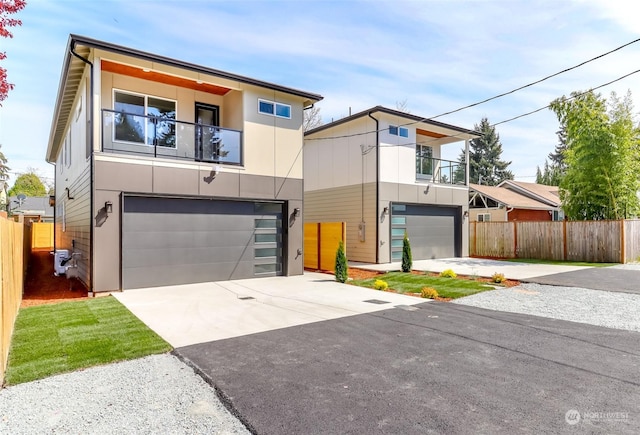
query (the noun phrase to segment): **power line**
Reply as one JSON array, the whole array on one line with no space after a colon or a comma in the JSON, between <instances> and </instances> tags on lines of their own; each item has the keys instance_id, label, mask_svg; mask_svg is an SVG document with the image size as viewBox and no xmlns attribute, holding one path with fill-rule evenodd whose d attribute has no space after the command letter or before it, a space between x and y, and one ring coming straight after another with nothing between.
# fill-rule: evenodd
<instances>
[{"instance_id":1,"label":"power line","mask_svg":"<svg viewBox=\"0 0 640 435\"><path fill-rule=\"evenodd\" d=\"M513 93L532 86L585 65L622 49L640 41L640 37L609 51L573 66L560 71L506 92L494 96L475 103L470 104L459 108L430 117L402 124L401 126L406 126L432 120L473 107L477 106ZM388 130L386 127L385 129L375 130L359 133L355 133L344 135L321 138L309 138L305 140L320 140L346 138L360 136ZM592 90L602 87L615 82L636 73L636 71L627 75L603 85L593 88ZM515 117L511 121L537 112L543 110L549 106L546 106L535 111ZM499 125L510 121L510 120L500 121ZM457 135L447 137L458 137Z\"/></svg>"}]
</instances>

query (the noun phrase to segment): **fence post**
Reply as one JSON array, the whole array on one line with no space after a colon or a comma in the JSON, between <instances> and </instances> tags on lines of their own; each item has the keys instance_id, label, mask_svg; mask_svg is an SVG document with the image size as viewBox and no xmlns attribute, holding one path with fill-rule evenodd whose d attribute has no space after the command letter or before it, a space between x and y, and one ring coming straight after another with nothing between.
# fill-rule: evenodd
<instances>
[{"instance_id":1,"label":"fence post","mask_svg":"<svg viewBox=\"0 0 640 435\"><path fill-rule=\"evenodd\" d=\"M518 254L517 251L518 247L517 242L517 222L515 221L513 221L514 229L514 248L513 252L514 254L514 258L518 258Z\"/></svg>"},{"instance_id":2,"label":"fence post","mask_svg":"<svg viewBox=\"0 0 640 435\"><path fill-rule=\"evenodd\" d=\"M625 220L621 218L620 223L620 244L621 248L620 259L622 264L626 264L626 254L625 249L626 251L625 242Z\"/></svg>"},{"instance_id":3,"label":"fence post","mask_svg":"<svg viewBox=\"0 0 640 435\"><path fill-rule=\"evenodd\" d=\"M473 222L474 232L474 245L473 249L474 249L473 255L477 255L477 222L475 221Z\"/></svg>"},{"instance_id":4,"label":"fence post","mask_svg":"<svg viewBox=\"0 0 640 435\"><path fill-rule=\"evenodd\" d=\"M563 221L563 260L567 262L567 222L565 218Z\"/></svg>"}]
</instances>

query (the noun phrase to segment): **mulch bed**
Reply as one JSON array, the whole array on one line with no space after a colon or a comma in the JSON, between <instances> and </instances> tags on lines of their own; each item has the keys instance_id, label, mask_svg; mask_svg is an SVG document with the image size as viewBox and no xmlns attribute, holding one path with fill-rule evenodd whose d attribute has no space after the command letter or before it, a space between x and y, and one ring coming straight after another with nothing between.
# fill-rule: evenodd
<instances>
[{"instance_id":1,"label":"mulch bed","mask_svg":"<svg viewBox=\"0 0 640 435\"><path fill-rule=\"evenodd\" d=\"M27 307L37 305L48 304L66 301L82 300L88 298L88 294L87 290L79 280L54 275L54 256L48 251L33 251L30 256L24 286L23 300L20 307Z\"/></svg>"}]
</instances>

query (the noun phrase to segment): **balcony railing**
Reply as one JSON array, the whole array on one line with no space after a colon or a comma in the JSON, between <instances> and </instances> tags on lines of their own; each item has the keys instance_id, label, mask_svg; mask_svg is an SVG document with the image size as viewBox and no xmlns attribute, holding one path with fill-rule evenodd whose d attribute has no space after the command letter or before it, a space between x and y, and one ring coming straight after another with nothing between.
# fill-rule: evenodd
<instances>
[{"instance_id":1,"label":"balcony railing","mask_svg":"<svg viewBox=\"0 0 640 435\"><path fill-rule=\"evenodd\" d=\"M138 114L102 109L102 151L123 154L130 154L216 163L242 165L243 159L242 132L219 127L176 120L172 118Z\"/></svg>"},{"instance_id":2,"label":"balcony railing","mask_svg":"<svg viewBox=\"0 0 640 435\"><path fill-rule=\"evenodd\" d=\"M422 157L418 156L416 162L416 177L420 180L428 180L437 183L442 184L465 185L466 175L466 164L458 162L427 157Z\"/></svg>"}]
</instances>

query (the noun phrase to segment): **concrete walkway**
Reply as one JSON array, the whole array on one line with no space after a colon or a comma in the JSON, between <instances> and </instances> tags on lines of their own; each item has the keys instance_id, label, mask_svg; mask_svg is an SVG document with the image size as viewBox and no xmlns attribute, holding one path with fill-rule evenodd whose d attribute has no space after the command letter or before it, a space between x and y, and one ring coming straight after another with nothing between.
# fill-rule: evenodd
<instances>
[{"instance_id":1,"label":"concrete walkway","mask_svg":"<svg viewBox=\"0 0 640 435\"><path fill-rule=\"evenodd\" d=\"M456 258L425 260L417 260L413 262L413 269L421 271L440 272L451 268L456 274L473 276L490 277L495 273L502 273L509 279L525 281L531 278L574 271L591 269L590 267L561 265L538 264L522 263L475 258L464 257ZM401 263L397 262L382 264L372 264L349 262L350 267L387 272L401 270Z\"/></svg>"},{"instance_id":2,"label":"concrete walkway","mask_svg":"<svg viewBox=\"0 0 640 435\"><path fill-rule=\"evenodd\" d=\"M131 290L112 294L148 326L174 347L184 346L246 335L299 325L373 312L395 307L406 308L426 301L422 298L378 291L335 282L332 275L316 273L306 273L300 276L263 278Z\"/></svg>"}]
</instances>

